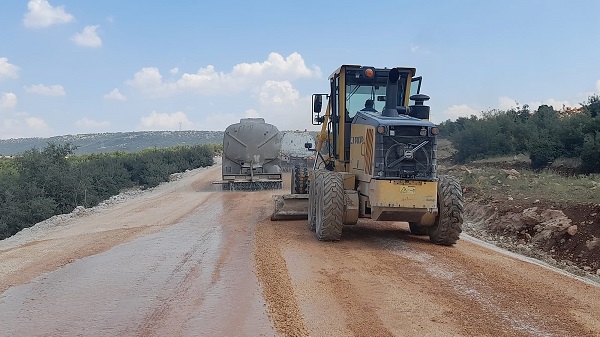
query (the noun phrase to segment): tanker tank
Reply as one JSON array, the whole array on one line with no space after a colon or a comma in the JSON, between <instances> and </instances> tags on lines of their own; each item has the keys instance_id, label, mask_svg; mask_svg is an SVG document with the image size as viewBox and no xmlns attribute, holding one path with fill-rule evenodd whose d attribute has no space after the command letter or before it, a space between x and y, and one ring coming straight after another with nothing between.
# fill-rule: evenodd
<instances>
[{"instance_id":1,"label":"tanker tank","mask_svg":"<svg viewBox=\"0 0 600 337\"><path fill-rule=\"evenodd\" d=\"M280 151L281 166L284 171L290 171L295 166L311 166L312 161L314 161L314 152L309 150L305 145L306 143L315 144L315 138L307 131L284 131L281 142L281 153Z\"/></svg>"},{"instance_id":2,"label":"tanker tank","mask_svg":"<svg viewBox=\"0 0 600 337\"><path fill-rule=\"evenodd\" d=\"M235 190L249 190L278 189L282 188L282 178L280 164L281 135L278 129L274 125L266 123L263 118L247 118L227 127L224 133L223 143L222 182L215 182L222 185L224 189Z\"/></svg>"}]
</instances>

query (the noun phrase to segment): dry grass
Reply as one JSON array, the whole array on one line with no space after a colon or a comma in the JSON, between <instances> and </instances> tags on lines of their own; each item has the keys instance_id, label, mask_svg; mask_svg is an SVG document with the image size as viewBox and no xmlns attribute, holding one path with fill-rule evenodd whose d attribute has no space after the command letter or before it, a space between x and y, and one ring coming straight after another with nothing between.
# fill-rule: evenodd
<instances>
[{"instance_id":1,"label":"dry grass","mask_svg":"<svg viewBox=\"0 0 600 337\"><path fill-rule=\"evenodd\" d=\"M533 200L540 199L559 202L590 203L600 204L600 174L566 177L549 171L535 172L527 170L521 170L513 179L506 169L485 168L454 170L453 174L462 178L463 188L467 188L480 195L503 195L507 198L529 199Z\"/></svg>"},{"instance_id":2,"label":"dry grass","mask_svg":"<svg viewBox=\"0 0 600 337\"><path fill-rule=\"evenodd\" d=\"M530 164L531 162L528 155L524 154L517 154L519 155L509 156L504 156L488 158L479 160L473 161L474 164L483 164L506 163L521 163Z\"/></svg>"}]
</instances>

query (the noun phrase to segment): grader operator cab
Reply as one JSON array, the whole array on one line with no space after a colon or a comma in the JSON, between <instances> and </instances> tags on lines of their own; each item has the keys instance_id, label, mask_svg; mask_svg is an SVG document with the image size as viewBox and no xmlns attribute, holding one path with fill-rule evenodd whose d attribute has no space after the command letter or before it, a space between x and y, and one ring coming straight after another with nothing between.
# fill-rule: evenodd
<instances>
[{"instance_id":1,"label":"grader operator cab","mask_svg":"<svg viewBox=\"0 0 600 337\"><path fill-rule=\"evenodd\" d=\"M304 196L306 215L310 229L315 230L318 240L337 240L341 238L343 226L356 224L360 216L376 220L408 222L412 233L418 235L428 235L433 243L452 246L458 240L463 220L462 192L458 181L451 177L438 175L436 169L436 153L438 128L429 121L430 107L423 103L430 98L420 93L421 77L415 77L416 68L378 68L355 65L343 65L330 76L330 94L313 94L313 124L322 125L315 148L316 158L313 169L307 176L308 193ZM275 201L274 220L285 219L287 214L298 215L301 211L287 209L286 201L292 200L296 203L303 198L297 194L283 196ZM322 114L323 100L327 98L326 111Z\"/></svg>"}]
</instances>

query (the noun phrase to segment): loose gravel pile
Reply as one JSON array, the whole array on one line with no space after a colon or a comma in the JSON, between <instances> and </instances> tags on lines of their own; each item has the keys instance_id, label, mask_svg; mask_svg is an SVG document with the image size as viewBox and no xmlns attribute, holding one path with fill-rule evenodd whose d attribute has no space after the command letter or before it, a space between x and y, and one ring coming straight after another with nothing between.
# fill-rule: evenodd
<instances>
[{"instance_id":1,"label":"loose gravel pile","mask_svg":"<svg viewBox=\"0 0 600 337\"><path fill-rule=\"evenodd\" d=\"M309 335L308 331L304 324L304 319L296 300L292 283L287 271L288 269L285 260L281 255L277 242L282 239L274 232L273 226L268 218L257 224L256 230L255 251L254 255L258 279L262 286L264 299L267 303L268 307L269 316L275 327L278 332L285 336L301 337Z\"/></svg>"}]
</instances>

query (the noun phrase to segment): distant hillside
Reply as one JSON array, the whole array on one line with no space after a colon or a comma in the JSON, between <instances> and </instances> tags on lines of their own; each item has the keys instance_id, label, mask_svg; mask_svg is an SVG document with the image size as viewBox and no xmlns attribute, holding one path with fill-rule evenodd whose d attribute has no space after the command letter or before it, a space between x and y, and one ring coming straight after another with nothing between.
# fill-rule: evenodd
<instances>
[{"instance_id":1,"label":"distant hillside","mask_svg":"<svg viewBox=\"0 0 600 337\"><path fill-rule=\"evenodd\" d=\"M88 134L57 136L48 138L29 138L0 140L0 156L14 155L22 153L33 148L45 148L48 142L52 142L56 144L64 144L68 142L79 147L74 154L110 153L111 152L135 152L150 148L162 148L180 145L221 144L223 140L223 131L143 131L141 132L105 133L95 134Z\"/></svg>"}]
</instances>

